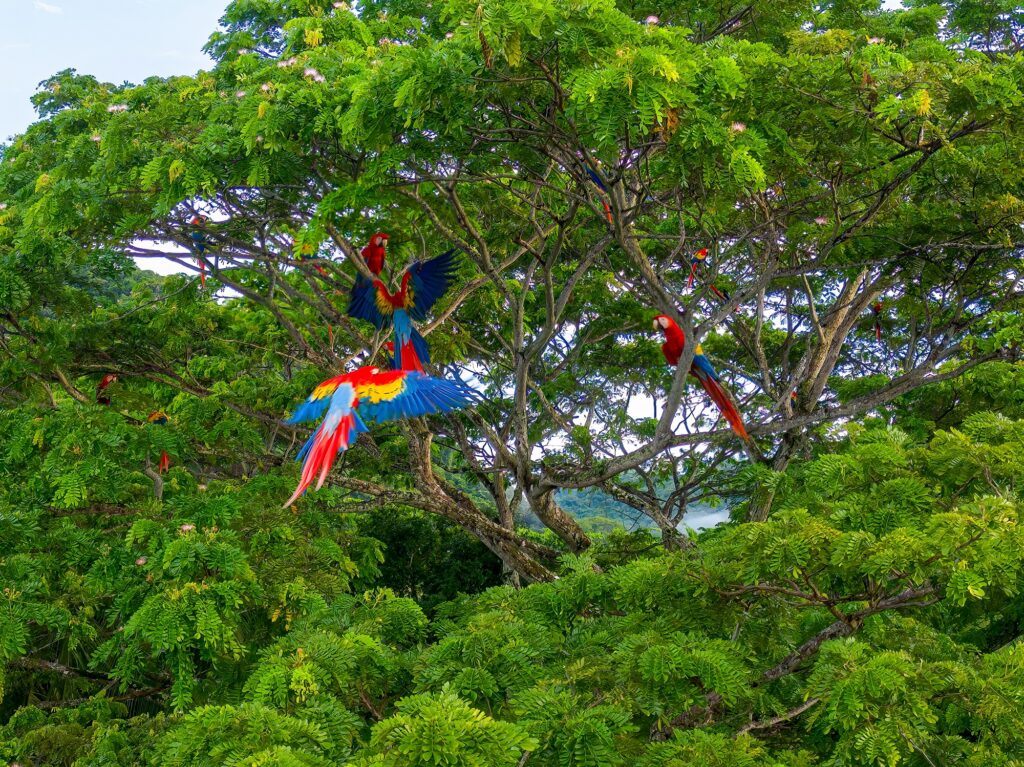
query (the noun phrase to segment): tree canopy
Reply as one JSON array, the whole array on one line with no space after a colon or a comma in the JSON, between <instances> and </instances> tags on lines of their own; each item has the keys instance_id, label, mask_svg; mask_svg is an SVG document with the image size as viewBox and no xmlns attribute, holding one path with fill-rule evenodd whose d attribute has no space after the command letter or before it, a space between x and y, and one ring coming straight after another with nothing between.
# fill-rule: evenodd
<instances>
[{"instance_id":1,"label":"tree canopy","mask_svg":"<svg viewBox=\"0 0 1024 767\"><path fill-rule=\"evenodd\" d=\"M34 100L40 119L0 151L0 569L0 756L24 765L603 765L1024 764L1021 612L1021 256L1024 232L1024 15L1011 1L767 3L462 0L233 0L206 46L216 66L194 75L115 85L66 69L43 82ZM460 253L457 281L421 328L432 350L431 374L470 381L484 400L466 411L375 426L347 451L323 487L284 511L306 430L283 420L319 381L365 363L388 367L387 334L345 313L353 281L371 275L359 249L379 230L391 234L385 280L454 246ZM739 440L687 374L699 343L735 398L752 439ZM651 527L631 534L571 513L585 498L631 510ZM658 313L677 321L688 341L676 368L665 365L650 321ZM727 508L732 522L687 535L688 511ZM143 268L149 259L171 259L183 273L161 278ZM525 511L545 529L524 528Z\"/></svg>"}]
</instances>

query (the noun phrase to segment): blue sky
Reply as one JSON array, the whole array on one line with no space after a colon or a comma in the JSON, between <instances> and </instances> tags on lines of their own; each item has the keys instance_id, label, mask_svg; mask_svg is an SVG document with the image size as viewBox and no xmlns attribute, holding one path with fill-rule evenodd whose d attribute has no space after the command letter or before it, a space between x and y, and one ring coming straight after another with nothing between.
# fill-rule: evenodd
<instances>
[{"instance_id":1,"label":"blue sky","mask_svg":"<svg viewBox=\"0 0 1024 767\"><path fill-rule=\"evenodd\" d=\"M6 142L9 136L23 131L37 117L29 100L39 82L61 70L70 67L108 82L139 82L146 77L186 74L210 67L212 63L200 50L214 30L228 0L24 0L0 0L0 143Z\"/></svg>"}]
</instances>

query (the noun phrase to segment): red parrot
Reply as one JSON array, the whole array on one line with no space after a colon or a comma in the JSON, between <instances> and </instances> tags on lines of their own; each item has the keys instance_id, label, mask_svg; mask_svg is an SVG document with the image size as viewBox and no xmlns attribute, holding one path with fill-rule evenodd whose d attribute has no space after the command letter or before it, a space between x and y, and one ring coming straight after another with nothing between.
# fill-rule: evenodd
<instances>
[{"instance_id":1,"label":"red parrot","mask_svg":"<svg viewBox=\"0 0 1024 767\"><path fill-rule=\"evenodd\" d=\"M874 327L877 342L881 340L882 332L881 322L880 322L883 305L883 301L878 301L872 306L872 310L874 317Z\"/></svg>"},{"instance_id":2,"label":"red parrot","mask_svg":"<svg viewBox=\"0 0 1024 767\"><path fill-rule=\"evenodd\" d=\"M326 416L298 454L297 460L304 460L301 478L298 486L284 506L290 506L317 479L316 490L322 486L338 453L348 448L361 432L369 430L364 419L380 422L449 411L468 406L479 399L479 395L462 382L430 377L420 372L404 370L382 371L375 367L366 366L327 380L318 385L307 400L298 407L288 422L293 424L316 420L327 410Z\"/></svg>"},{"instance_id":3,"label":"red parrot","mask_svg":"<svg viewBox=\"0 0 1024 767\"><path fill-rule=\"evenodd\" d=\"M190 224L197 228L190 235L195 245L195 248L198 254L195 260L200 270L200 274L201 288L205 288L206 276L206 264L204 256L207 244L205 233L202 228L206 223L208 217L204 215L192 217Z\"/></svg>"},{"instance_id":4,"label":"red parrot","mask_svg":"<svg viewBox=\"0 0 1024 767\"><path fill-rule=\"evenodd\" d=\"M424 371L423 364L430 362L429 349L425 340L413 326L412 320L425 321L427 313L453 282L456 251L450 250L435 258L414 264L403 274L400 291L392 295L381 280L369 280L359 274L353 286L348 311L349 316L370 321L379 330L390 320L394 327L393 368L403 370Z\"/></svg>"},{"instance_id":5,"label":"red parrot","mask_svg":"<svg viewBox=\"0 0 1024 767\"><path fill-rule=\"evenodd\" d=\"M361 250L361 254L371 272L375 275L379 275L383 268L386 255L386 251L389 235L383 232L378 232L371 237L369 243Z\"/></svg>"},{"instance_id":6,"label":"red parrot","mask_svg":"<svg viewBox=\"0 0 1024 767\"><path fill-rule=\"evenodd\" d=\"M161 411L155 411L148 416L148 422L157 425L166 425L168 422L168 417ZM170 459L166 451L161 450L161 455L158 467L158 473L163 474L169 470L170 466Z\"/></svg>"},{"instance_id":7,"label":"red parrot","mask_svg":"<svg viewBox=\"0 0 1024 767\"><path fill-rule=\"evenodd\" d=\"M689 372L696 378L728 422L736 434L746 441L751 441L739 414L727 393L721 385L719 377L702 351L699 343ZM665 315L659 315L654 318L653 326L656 331L662 331L666 339L661 348L668 364L676 366L684 350L685 338L683 331L674 320Z\"/></svg>"},{"instance_id":8,"label":"red parrot","mask_svg":"<svg viewBox=\"0 0 1024 767\"><path fill-rule=\"evenodd\" d=\"M96 392L96 403L109 406L111 402L110 398L104 394L107 387L118 380L117 374L106 374L98 384Z\"/></svg>"},{"instance_id":9,"label":"red parrot","mask_svg":"<svg viewBox=\"0 0 1024 767\"><path fill-rule=\"evenodd\" d=\"M691 259L691 270L687 284L687 289L692 288L695 277L696 271L699 265L704 262L708 254L708 248L703 248L698 250Z\"/></svg>"}]
</instances>

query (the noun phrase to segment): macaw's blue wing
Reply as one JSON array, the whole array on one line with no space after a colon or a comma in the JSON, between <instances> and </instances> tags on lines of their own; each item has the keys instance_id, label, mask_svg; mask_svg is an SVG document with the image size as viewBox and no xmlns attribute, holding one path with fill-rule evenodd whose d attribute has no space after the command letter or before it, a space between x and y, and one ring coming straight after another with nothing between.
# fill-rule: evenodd
<instances>
[{"instance_id":1,"label":"macaw's blue wing","mask_svg":"<svg viewBox=\"0 0 1024 767\"><path fill-rule=\"evenodd\" d=\"M379 422L446 412L468 406L480 400L480 395L461 381L435 378L416 371L398 370L377 374L371 382L356 385L356 392L359 399L359 412L367 419L371 419Z\"/></svg>"},{"instance_id":2,"label":"macaw's blue wing","mask_svg":"<svg viewBox=\"0 0 1024 767\"><path fill-rule=\"evenodd\" d=\"M326 380L317 386L307 400L300 405L285 423L294 424L314 421L320 418L330 403L332 395L343 381L344 375Z\"/></svg>"},{"instance_id":3,"label":"macaw's blue wing","mask_svg":"<svg viewBox=\"0 0 1024 767\"><path fill-rule=\"evenodd\" d=\"M406 308L412 318L417 321L425 321L428 312L453 283L455 274L457 254L456 250L452 249L435 258L414 264L407 270L408 282L406 297Z\"/></svg>"},{"instance_id":4,"label":"macaw's blue wing","mask_svg":"<svg viewBox=\"0 0 1024 767\"><path fill-rule=\"evenodd\" d=\"M708 359L702 352L698 345L698 350L695 355L691 366L691 370L695 375L699 372L713 380L719 382L720 378Z\"/></svg>"},{"instance_id":5,"label":"macaw's blue wing","mask_svg":"<svg viewBox=\"0 0 1024 767\"><path fill-rule=\"evenodd\" d=\"M588 165L586 165L586 171L591 180L595 183L602 192L608 192L604 184L600 178L592 168Z\"/></svg>"},{"instance_id":6,"label":"macaw's blue wing","mask_svg":"<svg viewBox=\"0 0 1024 767\"><path fill-rule=\"evenodd\" d=\"M371 322L377 329L381 329L386 323L386 314L390 313L390 304L380 296L380 287L377 281L372 281L361 275L357 275L355 282L352 287L347 312L349 316Z\"/></svg>"}]
</instances>

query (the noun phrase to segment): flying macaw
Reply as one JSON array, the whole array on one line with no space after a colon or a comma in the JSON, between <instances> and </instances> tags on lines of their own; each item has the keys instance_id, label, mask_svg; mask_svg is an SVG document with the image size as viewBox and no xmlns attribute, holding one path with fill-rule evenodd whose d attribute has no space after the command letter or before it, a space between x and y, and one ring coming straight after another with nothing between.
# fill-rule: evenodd
<instances>
[{"instance_id":1,"label":"flying macaw","mask_svg":"<svg viewBox=\"0 0 1024 767\"><path fill-rule=\"evenodd\" d=\"M369 243L361 250L361 254L371 272L375 275L379 275L383 268L385 260L387 243L389 239L389 234L382 232L378 232L371 237Z\"/></svg>"},{"instance_id":2,"label":"flying macaw","mask_svg":"<svg viewBox=\"0 0 1024 767\"><path fill-rule=\"evenodd\" d=\"M872 307L872 311L874 316L874 325L876 340L881 341L882 332L881 321L881 314L883 307L883 301L876 301Z\"/></svg>"},{"instance_id":3,"label":"flying macaw","mask_svg":"<svg viewBox=\"0 0 1024 767\"><path fill-rule=\"evenodd\" d=\"M169 422L167 415L161 411L155 411L148 416L148 422L157 425L165 425ZM158 473L163 474L169 470L170 466L170 459L166 451L161 450L161 455L158 467Z\"/></svg>"},{"instance_id":4,"label":"flying macaw","mask_svg":"<svg viewBox=\"0 0 1024 767\"><path fill-rule=\"evenodd\" d=\"M608 192L606 187L594 169L589 164L585 164L585 168L588 175L593 182L603 194L607 195ZM601 201L605 211L608 222L612 224L613 220L611 211L607 201L602 196Z\"/></svg>"},{"instance_id":5,"label":"flying macaw","mask_svg":"<svg viewBox=\"0 0 1024 767\"><path fill-rule=\"evenodd\" d=\"M708 254L708 248L702 248L695 253L691 258L691 272L690 272L687 284L687 289L692 288L698 266L704 262Z\"/></svg>"},{"instance_id":6,"label":"flying macaw","mask_svg":"<svg viewBox=\"0 0 1024 767\"><path fill-rule=\"evenodd\" d=\"M751 440L745 428L741 417L721 383L718 375L702 352L702 346L698 344L689 372L696 378L723 415L737 435L747 442ZM666 315L659 315L654 318L653 326L656 331L663 331L666 340L660 348L668 364L676 366L683 352L685 341L684 333L675 321Z\"/></svg>"},{"instance_id":7,"label":"flying macaw","mask_svg":"<svg viewBox=\"0 0 1024 767\"><path fill-rule=\"evenodd\" d=\"M209 217L203 215L201 216L193 216L190 223L195 228L190 235L197 253L196 262L200 270L200 275L201 287L205 289L206 275L206 265L204 256L207 246L206 234L202 227L204 227Z\"/></svg>"},{"instance_id":8,"label":"flying macaw","mask_svg":"<svg viewBox=\"0 0 1024 767\"><path fill-rule=\"evenodd\" d=\"M354 371L331 378L318 385L307 400L299 406L287 422L293 424L314 421L327 411L326 416L298 454L297 460L304 460L299 486L284 505L289 506L317 479L316 490L322 486L338 454L349 447L360 433L368 430L366 421L381 422L445 412L468 406L479 399L479 395L463 382L430 377L420 372L407 370L382 371L372 366L364 366Z\"/></svg>"},{"instance_id":9,"label":"flying macaw","mask_svg":"<svg viewBox=\"0 0 1024 767\"><path fill-rule=\"evenodd\" d=\"M348 311L350 316L372 322L377 329L382 329L390 318L394 328L393 367L398 370L424 371L423 365L430 362L429 349L425 340L413 326L412 320L424 321L428 312L449 287L454 277L456 251L452 249L435 258L415 263L403 274L400 291L392 295L381 280L370 280L360 275L353 284Z\"/></svg>"},{"instance_id":10,"label":"flying macaw","mask_svg":"<svg viewBox=\"0 0 1024 767\"><path fill-rule=\"evenodd\" d=\"M105 374L97 386L96 395L96 400L97 404L109 406L111 402L110 398L104 394L105 391L109 385L117 381L118 379L116 374Z\"/></svg>"}]
</instances>

